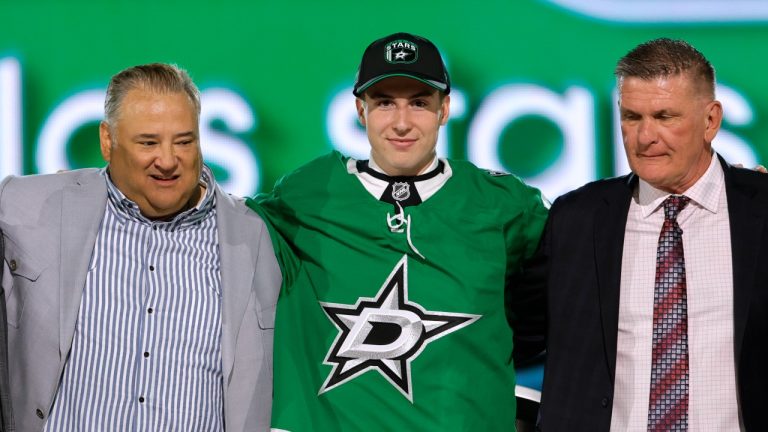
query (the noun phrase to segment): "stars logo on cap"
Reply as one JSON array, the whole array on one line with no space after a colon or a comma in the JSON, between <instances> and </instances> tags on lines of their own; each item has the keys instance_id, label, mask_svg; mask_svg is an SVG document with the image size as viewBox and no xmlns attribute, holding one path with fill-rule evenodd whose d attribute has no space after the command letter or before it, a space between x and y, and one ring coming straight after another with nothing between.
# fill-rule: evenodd
<instances>
[{"instance_id":1,"label":"stars logo on cap","mask_svg":"<svg viewBox=\"0 0 768 432\"><path fill-rule=\"evenodd\" d=\"M386 45L385 54L386 61L393 64L402 63L406 64L415 62L418 58L418 46L412 42L404 40L397 40L392 42L391 42Z\"/></svg>"},{"instance_id":2,"label":"stars logo on cap","mask_svg":"<svg viewBox=\"0 0 768 432\"><path fill-rule=\"evenodd\" d=\"M323 310L339 331L326 356L324 364L334 366L320 390L320 394L339 386L370 370L375 370L413 403L411 380L411 362L417 358L429 343L469 325L482 316L476 315L425 310L421 305L408 300L407 270L407 254L397 264L374 298L361 298L353 305L320 302Z\"/></svg>"}]
</instances>

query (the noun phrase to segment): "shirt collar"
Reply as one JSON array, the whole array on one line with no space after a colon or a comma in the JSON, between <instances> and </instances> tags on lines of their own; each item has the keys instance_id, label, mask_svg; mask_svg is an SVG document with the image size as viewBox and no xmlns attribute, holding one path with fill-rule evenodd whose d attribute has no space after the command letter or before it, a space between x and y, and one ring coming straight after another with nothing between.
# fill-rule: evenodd
<instances>
[{"instance_id":1,"label":"shirt collar","mask_svg":"<svg viewBox=\"0 0 768 432\"><path fill-rule=\"evenodd\" d=\"M375 161L371 154L368 161L368 166L372 169L383 174L387 174ZM436 155L430 164L426 168L422 170L419 174L427 173L437 168L438 164L438 159Z\"/></svg>"},{"instance_id":2,"label":"shirt collar","mask_svg":"<svg viewBox=\"0 0 768 432\"><path fill-rule=\"evenodd\" d=\"M129 218L152 225L164 225L170 229L193 224L205 218L212 210L215 206L215 180L209 167L203 165L199 182L205 189L205 194L201 200L195 206L180 213L170 220L166 221L159 221L151 220L142 215L137 204L125 196L114 184L111 179L108 171L108 167L102 168L101 173L105 178L107 186L107 191L108 199L114 206L118 219L122 222Z\"/></svg>"},{"instance_id":3,"label":"shirt collar","mask_svg":"<svg viewBox=\"0 0 768 432\"><path fill-rule=\"evenodd\" d=\"M724 174L716 153L712 151L712 158L709 166L703 175L687 190L681 194L690 198L692 203L712 213L717 213L719 201L721 198L721 192L724 186ZM637 195L638 203L644 218L648 217L658 209L666 198L672 194L655 188L642 179L639 179L639 185Z\"/></svg>"}]
</instances>

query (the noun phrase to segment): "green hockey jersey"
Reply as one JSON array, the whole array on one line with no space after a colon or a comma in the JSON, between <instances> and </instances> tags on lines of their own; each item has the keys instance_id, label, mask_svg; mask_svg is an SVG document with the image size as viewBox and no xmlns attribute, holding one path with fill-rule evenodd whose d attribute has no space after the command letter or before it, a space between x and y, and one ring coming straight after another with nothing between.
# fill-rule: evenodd
<instances>
[{"instance_id":1,"label":"green hockey jersey","mask_svg":"<svg viewBox=\"0 0 768 432\"><path fill-rule=\"evenodd\" d=\"M445 161L451 176L426 201L414 206L398 209L372 195L353 172L353 161L335 152L307 164L279 181L271 194L258 195L247 204L261 214L273 231L273 240L284 275L284 285L278 302L275 333L273 428L291 431L514 431L515 413L515 371L512 363L513 333L509 323L522 322L527 331L543 335L543 310L532 310L531 305L543 305L543 284L526 290L509 283L536 247L548 213L539 192L513 176L486 172L465 161Z\"/></svg>"}]
</instances>

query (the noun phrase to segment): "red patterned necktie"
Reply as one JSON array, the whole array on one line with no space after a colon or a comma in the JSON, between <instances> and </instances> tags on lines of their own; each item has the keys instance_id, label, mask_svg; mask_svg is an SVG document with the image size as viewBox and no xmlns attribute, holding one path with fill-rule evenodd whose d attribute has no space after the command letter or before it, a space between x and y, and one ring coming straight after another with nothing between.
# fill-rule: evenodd
<instances>
[{"instance_id":1,"label":"red patterned necktie","mask_svg":"<svg viewBox=\"0 0 768 432\"><path fill-rule=\"evenodd\" d=\"M676 220L679 213L691 199L684 196L670 196L663 202L665 217L658 242L654 297L652 355L652 364L648 418L648 431L686 431L688 424L689 371L687 307L686 278L682 238L682 232Z\"/></svg>"}]
</instances>

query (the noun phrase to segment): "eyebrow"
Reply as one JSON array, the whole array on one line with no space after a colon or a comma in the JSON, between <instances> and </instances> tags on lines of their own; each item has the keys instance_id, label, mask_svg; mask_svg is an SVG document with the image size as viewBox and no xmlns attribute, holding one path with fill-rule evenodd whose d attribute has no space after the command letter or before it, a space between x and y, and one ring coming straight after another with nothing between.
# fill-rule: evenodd
<instances>
[{"instance_id":1,"label":"eyebrow","mask_svg":"<svg viewBox=\"0 0 768 432\"><path fill-rule=\"evenodd\" d=\"M413 99L432 96L431 95L435 92L427 90L424 90L406 97L409 99ZM370 98L375 99L393 99L396 97L382 92L381 92L377 92L370 95Z\"/></svg>"},{"instance_id":2,"label":"eyebrow","mask_svg":"<svg viewBox=\"0 0 768 432\"><path fill-rule=\"evenodd\" d=\"M677 115L679 111L673 110L666 108L652 112L654 113L651 114L656 115L673 115L671 116Z\"/></svg>"},{"instance_id":3,"label":"eyebrow","mask_svg":"<svg viewBox=\"0 0 768 432\"><path fill-rule=\"evenodd\" d=\"M654 111L649 114L652 116L666 115L677 116L679 112L667 108L663 108ZM621 107L619 111L622 115L626 114L639 115L643 115L638 112L634 110L622 107Z\"/></svg>"},{"instance_id":4,"label":"eyebrow","mask_svg":"<svg viewBox=\"0 0 768 432\"><path fill-rule=\"evenodd\" d=\"M144 133L134 135L133 140L135 141L143 139L159 139L161 134ZM186 132L181 132L174 135L173 136L174 139L186 137L194 138L198 135L193 131L184 131Z\"/></svg>"}]
</instances>

